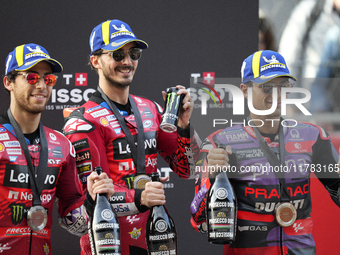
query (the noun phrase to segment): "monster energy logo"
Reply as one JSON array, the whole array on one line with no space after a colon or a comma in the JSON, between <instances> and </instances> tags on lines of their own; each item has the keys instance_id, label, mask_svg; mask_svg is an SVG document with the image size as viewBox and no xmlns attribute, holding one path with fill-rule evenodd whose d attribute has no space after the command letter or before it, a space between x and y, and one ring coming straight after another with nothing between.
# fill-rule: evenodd
<instances>
[{"instance_id":1,"label":"monster energy logo","mask_svg":"<svg viewBox=\"0 0 340 255\"><path fill-rule=\"evenodd\" d=\"M15 225L20 225L22 222L24 218L26 218L27 213L27 209L29 209L22 203L18 203L20 204L13 204L9 205L10 211L11 209L12 223Z\"/></svg>"},{"instance_id":2,"label":"monster energy logo","mask_svg":"<svg viewBox=\"0 0 340 255\"><path fill-rule=\"evenodd\" d=\"M168 93L168 97L167 99L169 112L173 112L174 109L175 111L175 113L178 108L180 100L180 96L176 94L178 93L174 92L171 92L173 93ZM173 103L174 104L176 103L175 107L173 107ZM177 100L176 101L176 102L173 101Z\"/></svg>"},{"instance_id":3,"label":"monster energy logo","mask_svg":"<svg viewBox=\"0 0 340 255\"><path fill-rule=\"evenodd\" d=\"M133 184L132 186L134 180L134 176L130 177L127 177L126 180L128 188L128 189L132 189L133 188Z\"/></svg>"}]
</instances>

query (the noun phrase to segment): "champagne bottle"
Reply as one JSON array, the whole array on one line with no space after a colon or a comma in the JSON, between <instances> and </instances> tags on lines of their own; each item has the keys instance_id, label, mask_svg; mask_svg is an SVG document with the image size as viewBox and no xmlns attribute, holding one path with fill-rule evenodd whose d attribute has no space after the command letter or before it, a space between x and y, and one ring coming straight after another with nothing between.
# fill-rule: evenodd
<instances>
[{"instance_id":1,"label":"champagne bottle","mask_svg":"<svg viewBox=\"0 0 340 255\"><path fill-rule=\"evenodd\" d=\"M93 255L107 254L121 255L120 244L120 229L118 219L116 213L112 208L107 198L105 193L97 194L92 218L89 229L89 236L91 244L91 250ZM95 170L99 176L102 172L101 167L95 167Z\"/></svg>"},{"instance_id":2,"label":"champagne bottle","mask_svg":"<svg viewBox=\"0 0 340 255\"><path fill-rule=\"evenodd\" d=\"M148 251L148 255L160 255L158 254L177 255L177 235L174 222L164 205L156 205L151 208L149 216L147 221L146 232L146 236ZM156 173L152 173L152 181L159 181L159 175L156 171Z\"/></svg>"},{"instance_id":3,"label":"champagne bottle","mask_svg":"<svg viewBox=\"0 0 340 255\"><path fill-rule=\"evenodd\" d=\"M207 200L206 212L208 223L208 242L216 244L228 244L235 240L236 230L236 218L237 210L236 197L233 188L230 183L225 172L221 172L216 176L214 184L210 187Z\"/></svg>"}]
</instances>

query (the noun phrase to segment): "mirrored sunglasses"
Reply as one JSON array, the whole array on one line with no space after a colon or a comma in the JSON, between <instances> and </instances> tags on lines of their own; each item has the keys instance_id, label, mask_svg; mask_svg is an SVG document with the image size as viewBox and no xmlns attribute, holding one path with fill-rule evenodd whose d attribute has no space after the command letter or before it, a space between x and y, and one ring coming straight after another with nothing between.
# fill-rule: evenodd
<instances>
[{"instance_id":1,"label":"mirrored sunglasses","mask_svg":"<svg viewBox=\"0 0 340 255\"><path fill-rule=\"evenodd\" d=\"M25 76L26 79L29 84L34 85L38 83L40 79L41 78L39 74L31 72L27 72L29 73L18 73L18 75L21 75ZM52 74L47 74L43 76L44 82L46 85L51 87L55 85L56 82L58 77L56 75Z\"/></svg>"}]
</instances>

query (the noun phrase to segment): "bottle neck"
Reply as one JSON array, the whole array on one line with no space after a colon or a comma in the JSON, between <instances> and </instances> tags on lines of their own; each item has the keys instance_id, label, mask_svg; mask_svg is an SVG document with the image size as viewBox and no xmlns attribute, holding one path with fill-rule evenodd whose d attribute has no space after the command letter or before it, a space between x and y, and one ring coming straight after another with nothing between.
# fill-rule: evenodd
<instances>
[{"instance_id":1,"label":"bottle neck","mask_svg":"<svg viewBox=\"0 0 340 255\"><path fill-rule=\"evenodd\" d=\"M226 172L224 171L221 172L216 175L216 178L227 178Z\"/></svg>"},{"instance_id":2,"label":"bottle neck","mask_svg":"<svg viewBox=\"0 0 340 255\"><path fill-rule=\"evenodd\" d=\"M96 195L98 196L96 197L106 197L107 194L105 193L101 193Z\"/></svg>"},{"instance_id":3,"label":"bottle neck","mask_svg":"<svg viewBox=\"0 0 340 255\"><path fill-rule=\"evenodd\" d=\"M155 182L159 182L160 180L158 172L157 174L155 173L153 173L151 177L152 181Z\"/></svg>"}]
</instances>

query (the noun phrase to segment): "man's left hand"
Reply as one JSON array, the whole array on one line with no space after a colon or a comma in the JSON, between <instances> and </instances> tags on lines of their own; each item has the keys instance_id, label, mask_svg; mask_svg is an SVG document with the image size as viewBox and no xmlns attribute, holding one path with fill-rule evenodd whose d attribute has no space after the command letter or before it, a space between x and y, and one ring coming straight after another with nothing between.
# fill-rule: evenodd
<instances>
[{"instance_id":1,"label":"man's left hand","mask_svg":"<svg viewBox=\"0 0 340 255\"><path fill-rule=\"evenodd\" d=\"M181 95L181 94L185 95L182 102L182 106L178 122L178 126L184 129L188 127L190 120L191 115L193 110L193 102L190 96L188 91L184 86L180 85L176 85L176 89L177 88L180 90L176 93L179 95ZM163 97L164 101L165 100L167 93L164 91L162 91Z\"/></svg>"}]
</instances>

